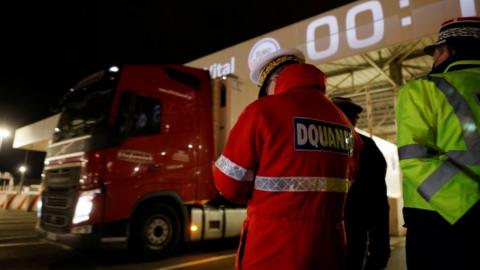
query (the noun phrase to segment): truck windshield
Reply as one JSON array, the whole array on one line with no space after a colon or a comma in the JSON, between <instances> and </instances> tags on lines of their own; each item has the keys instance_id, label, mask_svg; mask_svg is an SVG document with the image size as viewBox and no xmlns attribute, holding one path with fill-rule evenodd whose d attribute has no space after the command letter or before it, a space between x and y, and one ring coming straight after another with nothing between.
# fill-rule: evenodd
<instances>
[{"instance_id":1,"label":"truck windshield","mask_svg":"<svg viewBox=\"0 0 480 270\"><path fill-rule=\"evenodd\" d=\"M116 78L103 70L86 78L80 82L65 95L61 102L62 108L61 116L53 137L53 142L56 142L88 134L92 134L106 130L107 126L107 121L112 102Z\"/></svg>"}]
</instances>

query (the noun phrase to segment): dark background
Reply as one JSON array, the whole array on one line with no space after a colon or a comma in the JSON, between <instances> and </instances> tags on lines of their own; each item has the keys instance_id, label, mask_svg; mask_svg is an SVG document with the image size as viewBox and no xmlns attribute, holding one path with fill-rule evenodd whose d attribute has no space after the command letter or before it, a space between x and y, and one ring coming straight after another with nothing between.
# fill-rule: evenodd
<instances>
[{"instance_id":1,"label":"dark background","mask_svg":"<svg viewBox=\"0 0 480 270\"><path fill-rule=\"evenodd\" d=\"M120 0L116 1L62 1L63 4L40 1L33 3L16 1L14 6L0 7L0 126L7 126L13 134L3 141L0 153L0 171L9 171L19 179L18 167L22 164L27 154L25 150L12 149L13 135L15 129L42 119L53 114L49 109L72 85L82 78L111 64L133 63L144 64L184 63L274 30L316 15L351 2L353 0L322 1L318 0L276 1L247 0L239 1L181 1L131 1ZM29 168L26 174L27 183L39 179L43 165L44 153L28 151L27 164Z\"/></svg>"}]
</instances>

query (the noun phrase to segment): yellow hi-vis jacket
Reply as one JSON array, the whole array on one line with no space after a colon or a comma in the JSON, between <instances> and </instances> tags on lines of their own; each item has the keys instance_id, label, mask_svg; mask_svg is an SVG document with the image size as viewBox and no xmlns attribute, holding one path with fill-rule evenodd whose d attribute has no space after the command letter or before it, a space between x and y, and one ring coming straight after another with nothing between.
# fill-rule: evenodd
<instances>
[{"instance_id":1,"label":"yellow hi-vis jacket","mask_svg":"<svg viewBox=\"0 0 480 270\"><path fill-rule=\"evenodd\" d=\"M405 207L436 211L452 225L459 220L480 198L480 123L480 61L466 60L455 62L448 66L443 73L433 74L423 79L414 80L409 82L400 90L397 107L397 141L401 168L403 173L403 194Z\"/></svg>"}]
</instances>

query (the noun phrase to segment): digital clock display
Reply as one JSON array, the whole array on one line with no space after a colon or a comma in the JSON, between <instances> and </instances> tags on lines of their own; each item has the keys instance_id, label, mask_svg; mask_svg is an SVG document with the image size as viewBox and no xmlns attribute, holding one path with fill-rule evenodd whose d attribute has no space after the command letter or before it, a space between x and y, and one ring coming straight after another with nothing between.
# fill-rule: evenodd
<instances>
[{"instance_id":1,"label":"digital clock display","mask_svg":"<svg viewBox=\"0 0 480 270\"><path fill-rule=\"evenodd\" d=\"M305 33L305 51L310 60L325 60L333 57L338 58L359 53L363 49L372 49L390 46L400 42L417 39L430 34L435 34L432 29L438 30L443 21L452 18L462 16L476 16L478 3L474 0L427 0L419 1L409 0L383 1L374 0L353 3L330 12L322 14L308 22Z\"/></svg>"},{"instance_id":2,"label":"digital clock display","mask_svg":"<svg viewBox=\"0 0 480 270\"><path fill-rule=\"evenodd\" d=\"M212 73L212 77L224 76L232 73L248 82L249 66L258 57L269 51L273 51L282 48L297 48L304 52L308 63L317 65L376 50L419 40L423 38L436 36L442 23L447 20L457 17L476 16L480 14L480 0L365 0L354 2L260 36L189 63L190 65L207 69ZM317 5L322 5L320 0Z\"/></svg>"}]
</instances>

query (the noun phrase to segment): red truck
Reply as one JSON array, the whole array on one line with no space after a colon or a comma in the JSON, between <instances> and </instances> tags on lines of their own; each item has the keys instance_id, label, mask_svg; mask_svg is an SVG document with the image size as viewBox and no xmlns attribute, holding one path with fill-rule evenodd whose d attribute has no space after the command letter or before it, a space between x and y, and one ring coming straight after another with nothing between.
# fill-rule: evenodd
<instances>
[{"instance_id":1,"label":"red truck","mask_svg":"<svg viewBox=\"0 0 480 270\"><path fill-rule=\"evenodd\" d=\"M50 242L78 248L93 248L102 244L121 243L148 255L161 255L173 251L180 243L208 239L218 239L238 236L246 212L244 207L228 203L217 194L213 183L212 164L221 151L225 140L225 96L229 93L222 80L211 81L207 71L178 65L124 65L119 67L114 66L96 73L80 81L61 101L61 115L46 156L43 178L43 189L39 208L37 229L43 238Z\"/></svg>"}]
</instances>

